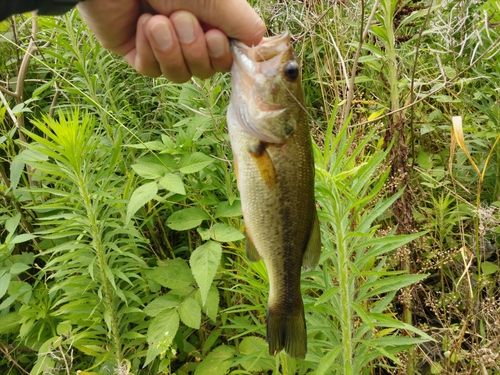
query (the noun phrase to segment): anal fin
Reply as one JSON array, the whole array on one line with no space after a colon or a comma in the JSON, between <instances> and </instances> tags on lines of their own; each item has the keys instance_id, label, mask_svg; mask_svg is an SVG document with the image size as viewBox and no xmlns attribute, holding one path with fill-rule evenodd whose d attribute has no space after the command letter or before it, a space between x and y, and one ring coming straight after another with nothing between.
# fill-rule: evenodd
<instances>
[{"instance_id":1,"label":"anal fin","mask_svg":"<svg viewBox=\"0 0 500 375\"><path fill-rule=\"evenodd\" d=\"M314 213L314 218L307 247L303 255L303 266L307 271L311 270L315 268L319 260L321 253L321 240L319 222L318 217L316 209Z\"/></svg>"}]
</instances>

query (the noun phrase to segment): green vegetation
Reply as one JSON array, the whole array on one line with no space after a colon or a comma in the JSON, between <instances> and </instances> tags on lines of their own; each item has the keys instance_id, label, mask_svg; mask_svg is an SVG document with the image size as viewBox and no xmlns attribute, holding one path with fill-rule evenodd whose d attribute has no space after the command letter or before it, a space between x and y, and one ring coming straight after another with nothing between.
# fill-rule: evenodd
<instances>
[{"instance_id":1,"label":"green vegetation","mask_svg":"<svg viewBox=\"0 0 500 375\"><path fill-rule=\"evenodd\" d=\"M230 86L229 74L179 85L138 75L122 60L101 48L74 11L60 18L17 17L0 25L0 373L13 375L32 374L137 374L500 374L500 102L500 4L495 0L455 2L398 2L390 0L280 2L254 1L272 34L291 29L303 64L304 85L315 147L317 197L324 247L318 268L303 273L302 286L308 331L308 353L305 360L293 360L283 353L269 357L265 340L265 320L268 284L264 263L249 263L244 256L244 228L225 123Z\"/></svg>"}]
</instances>

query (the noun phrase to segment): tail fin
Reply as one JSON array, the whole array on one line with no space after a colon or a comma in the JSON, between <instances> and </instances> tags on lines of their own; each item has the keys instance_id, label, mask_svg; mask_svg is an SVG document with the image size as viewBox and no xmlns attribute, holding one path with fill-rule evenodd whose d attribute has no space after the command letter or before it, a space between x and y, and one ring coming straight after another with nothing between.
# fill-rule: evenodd
<instances>
[{"instance_id":1,"label":"tail fin","mask_svg":"<svg viewBox=\"0 0 500 375\"><path fill-rule=\"evenodd\" d=\"M267 314L267 339L269 347L269 354L275 355L284 349L287 354L296 359L304 359L307 351L307 336L304 312L303 304L300 300L300 308L296 308L291 311L277 311L268 307Z\"/></svg>"}]
</instances>

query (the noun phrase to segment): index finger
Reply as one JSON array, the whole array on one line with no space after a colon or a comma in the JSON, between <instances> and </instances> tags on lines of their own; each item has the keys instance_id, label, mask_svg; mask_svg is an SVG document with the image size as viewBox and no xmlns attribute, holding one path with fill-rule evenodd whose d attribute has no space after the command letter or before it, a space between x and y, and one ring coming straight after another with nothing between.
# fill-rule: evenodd
<instances>
[{"instance_id":1,"label":"index finger","mask_svg":"<svg viewBox=\"0 0 500 375\"><path fill-rule=\"evenodd\" d=\"M157 12L167 16L177 10L185 10L190 12L203 22L223 31L230 38L237 39L248 45L256 45L261 41L266 29L263 21L246 0L201 0L197 1L175 0L150 0L149 2L152 8Z\"/></svg>"}]
</instances>

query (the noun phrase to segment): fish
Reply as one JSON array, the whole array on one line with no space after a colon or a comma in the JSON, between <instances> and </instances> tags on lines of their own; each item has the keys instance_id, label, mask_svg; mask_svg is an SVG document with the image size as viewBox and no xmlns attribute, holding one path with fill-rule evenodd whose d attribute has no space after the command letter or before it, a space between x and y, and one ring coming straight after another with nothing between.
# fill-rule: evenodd
<instances>
[{"instance_id":1,"label":"fish","mask_svg":"<svg viewBox=\"0 0 500 375\"><path fill-rule=\"evenodd\" d=\"M264 260L270 284L266 317L266 334L270 354L275 355L284 349L289 356L304 360L307 350L307 334L304 309L300 286L302 265L307 269L313 269L318 263L321 250L320 230L314 195L314 163L308 116L302 87L300 66L295 52L291 44L291 34L287 31L279 35L263 39L260 44L250 47L236 40L231 40L231 51L233 58L231 73L232 91L227 113L227 124L246 232L246 257L251 261Z\"/></svg>"}]
</instances>

